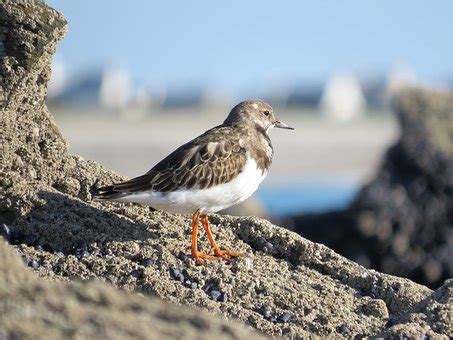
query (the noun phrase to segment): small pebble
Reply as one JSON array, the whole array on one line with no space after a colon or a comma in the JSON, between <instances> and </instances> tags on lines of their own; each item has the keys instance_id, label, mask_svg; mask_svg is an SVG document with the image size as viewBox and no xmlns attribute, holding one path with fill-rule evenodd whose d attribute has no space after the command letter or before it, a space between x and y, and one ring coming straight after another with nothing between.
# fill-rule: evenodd
<instances>
[{"instance_id":1,"label":"small pebble","mask_svg":"<svg viewBox=\"0 0 453 340\"><path fill-rule=\"evenodd\" d=\"M218 301L223 302L227 302L228 300L228 294L224 292L225 293L222 293L219 299L218 300Z\"/></svg>"},{"instance_id":2,"label":"small pebble","mask_svg":"<svg viewBox=\"0 0 453 340\"><path fill-rule=\"evenodd\" d=\"M41 245L37 245L39 246L36 246L36 250L39 252L43 252L43 247Z\"/></svg>"},{"instance_id":3,"label":"small pebble","mask_svg":"<svg viewBox=\"0 0 453 340\"><path fill-rule=\"evenodd\" d=\"M258 250L261 250L267 252L272 252L273 248L274 248L273 244L267 241L264 237L261 236L257 238L255 242Z\"/></svg>"},{"instance_id":4,"label":"small pebble","mask_svg":"<svg viewBox=\"0 0 453 340\"><path fill-rule=\"evenodd\" d=\"M169 269L170 275L174 280L179 281L182 283L185 281L185 278L183 274L178 270L171 267Z\"/></svg>"},{"instance_id":5,"label":"small pebble","mask_svg":"<svg viewBox=\"0 0 453 340\"><path fill-rule=\"evenodd\" d=\"M202 290L207 293L211 290L212 287L213 289L213 284L211 283L207 283L203 286Z\"/></svg>"},{"instance_id":6,"label":"small pebble","mask_svg":"<svg viewBox=\"0 0 453 340\"><path fill-rule=\"evenodd\" d=\"M271 311L269 307L265 305L261 308L260 312L263 316L265 319L269 319L271 316Z\"/></svg>"},{"instance_id":7,"label":"small pebble","mask_svg":"<svg viewBox=\"0 0 453 340\"><path fill-rule=\"evenodd\" d=\"M36 260L30 259L29 261L28 259L27 265L32 268L36 270L37 269L39 268L39 264Z\"/></svg>"},{"instance_id":8,"label":"small pebble","mask_svg":"<svg viewBox=\"0 0 453 340\"><path fill-rule=\"evenodd\" d=\"M50 264L46 264L42 266L43 268L49 271L53 271L53 269L51 265Z\"/></svg>"},{"instance_id":9,"label":"small pebble","mask_svg":"<svg viewBox=\"0 0 453 340\"><path fill-rule=\"evenodd\" d=\"M266 249L270 252L272 251L274 247L272 243L266 241L264 245L264 249Z\"/></svg>"},{"instance_id":10,"label":"small pebble","mask_svg":"<svg viewBox=\"0 0 453 340\"><path fill-rule=\"evenodd\" d=\"M285 323L289 321L291 318L290 314L288 313L284 313L279 316L278 315L277 321L281 323Z\"/></svg>"},{"instance_id":11,"label":"small pebble","mask_svg":"<svg viewBox=\"0 0 453 340\"><path fill-rule=\"evenodd\" d=\"M179 272L178 270L173 268L174 267L169 267L169 273L172 278L175 278L176 276Z\"/></svg>"},{"instance_id":12,"label":"small pebble","mask_svg":"<svg viewBox=\"0 0 453 340\"><path fill-rule=\"evenodd\" d=\"M172 278L177 279L180 274L180 271L177 269L175 269L171 267L169 269L170 275Z\"/></svg>"},{"instance_id":13,"label":"small pebble","mask_svg":"<svg viewBox=\"0 0 453 340\"><path fill-rule=\"evenodd\" d=\"M217 290L211 290L209 294L211 299L214 301L217 301L220 296L221 296L221 292Z\"/></svg>"},{"instance_id":14,"label":"small pebble","mask_svg":"<svg viewBox=\"0 0 453 340\"><path fill-rule=\"evenodd\" d=\"M188 256L182 251L180 251L178 255L178 257L181 261L186 262L188 260Z\"/></svg>"},{"instance_id":15,"label":"small pebble","mask_svg":"<svg viewBox=\"0 0 453 340\"><path fill-rule=\"evenodd\" d=\"M110 249L104 249L102 253L104 254L102 255L109 256L114 256L113 251Z\"/></svg>"},{"instance_id":16,"label":"small pebble","mask_svg":"<svg viewBox=\"0 0 453 340\"><path fill-rule=\"evenodd\" d=\"M198 287L198 283L196 282L192 282L191 285L192 290L193 289L197 289Z\"/></svg>"},{"instance_id":17,"label":"small pebble","mask_svg":"<svg viewBox=\"0 0 453 340\"><path fill-rule=\"evenodd\" d=\"M11 230L9 226L5 224L3 224L0 228L0 236L4 238L6 242L10 242L11 240Z\"/></svg>"},{"instance_id":18,"label":"small pebble","mask_svg":"<svg viewBox=\"0 0 453 340\"><path fill-rule=\"evenodd\" d=\"M76 250L75 255L78 260L80 260L84 258L85 257L90 255L88 251L87 251L85 247L85 250L82 248L80 248Z\"/></svg>"},{"instance_id":19,"label":"small pebble","mask_svg":"<svg viewBox=\"0 0 453 340\"><path fill-rule=\"evenodd\" d=\"M144 275L143 270L139 269L135 269L137 270L133 270L130 274L132 276L136 278L143 278Z\"/></svg>"},{"instance_id":20,"label":"small pebble","mask_svg":"<svg viewBox=\"0 0 453 340\"><path fill-rule=\"evenodd\" d=\"M179 273L175 278L176 280L182 283L185 281L185 278L183 274L181 273Z\"/></svg>"},{"instance_id":21,"label":"small pebble","mask_svg":"<svg viewBox=\"0 0 453 340\"><path fill-rule=\"evenodd\" d=\"M100 250L97 248L92 248L88 250L88 253L91 255L98 256L100 254Z\"/></svg>"},{"instance_id":22,"label":"small pebble","mask_svg":"<svg viewBox=\"0 0 453 340\"><path fill-rule=\"evenodd\" d=\"M338 330L340 334L351 334L351 332L349 328L345 325L341 325Z\"/></svg>"},{"instance_id":23,"label":"small pebble","mask_svg":"<svg viewBox=\"0 0 453 340\"><path fill-rule=\"evenodd\" d=\"M154 259L148 258L144 260L140 263L145 267L147 267L155 264L157 262Z\"/></svg>"}]
</instances>

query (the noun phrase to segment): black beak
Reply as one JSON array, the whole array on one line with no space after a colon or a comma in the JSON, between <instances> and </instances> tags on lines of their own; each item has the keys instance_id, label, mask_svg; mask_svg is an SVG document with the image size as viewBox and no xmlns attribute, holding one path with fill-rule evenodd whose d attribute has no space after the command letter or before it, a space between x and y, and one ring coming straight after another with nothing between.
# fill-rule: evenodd
<instances>
[{"instance_id":1,"label":"black beak","mask_svg":"<svg viewBox=\"0 0 453 340\"><path fill-rule=\"evenodd\" d=\"M274 127L279 128L285 129L294 130L294 128L282 122L277 120L274 124Z\"/></svg>"}]
</instances>

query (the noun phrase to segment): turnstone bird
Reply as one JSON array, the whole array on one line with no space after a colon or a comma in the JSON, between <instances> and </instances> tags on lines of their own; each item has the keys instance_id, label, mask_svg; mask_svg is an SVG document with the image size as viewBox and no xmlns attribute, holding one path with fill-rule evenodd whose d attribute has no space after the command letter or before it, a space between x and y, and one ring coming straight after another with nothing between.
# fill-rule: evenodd
<instances>
[{"instance_id":1,"label":"turnstone bird","mask_svg":"<svg viewBox=\"0 0 453 340\"><path fill-rule=\"evenodd\" d=\"M294 129L275 118L272 107L262 100L254 99L241 102L233 108L224 122L181 146L161 161L145 174L130 180L97 189L93 196L94 199L138 203L175 213L192 214L192 236L191 253L197 264L206 265L205 260L217 258L228 259L241 256L238 252L226 249L220 249L216 243L210 228L207 215L227 208L243 201L253 194L267 174L273 158L273 148L268 133L271 128ZM199 251L197 245L199 219L213 249L213 256Z\"/></svg>"}]
</instances>

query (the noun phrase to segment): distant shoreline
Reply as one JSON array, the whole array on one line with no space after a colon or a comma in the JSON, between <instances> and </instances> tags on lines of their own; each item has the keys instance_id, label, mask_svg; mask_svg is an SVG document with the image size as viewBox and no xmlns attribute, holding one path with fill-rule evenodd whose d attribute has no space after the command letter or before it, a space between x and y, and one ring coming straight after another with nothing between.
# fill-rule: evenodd
<instances>
[{"instance_id":1,"label":"distant shoreline","mask_svg":"<svg viewBox=\"0 0 453 340\"><path fill-rule=\"evenodd\" d=\"M367 181L374 173L384 152L397 138L399 133L395 119L391 114L372 115L348 122L337 122L314 116L312 112L291 110L279 115L283 119L297 128L292 134L285 134L280 131L271 131L271 137L274 147L275 155L272 167L265 184L277 183L283 179L293 178L298 181L305 181L311 178L330 180L339 178L347 180L358 185ZM223 118L218 115L196 114L188 110L188 114L181 114L179 110L175 112L167 111L163 114L157 114L135 121L101 115L96 112L74 111L68 112L58 108L53 108L55 118L63 134L69 142L71 151L87 159L95 160L113 170L131 177L139 175L146 171L182 143L187 141L214 125L219 124Z\"/></svg>"}]
</instances>

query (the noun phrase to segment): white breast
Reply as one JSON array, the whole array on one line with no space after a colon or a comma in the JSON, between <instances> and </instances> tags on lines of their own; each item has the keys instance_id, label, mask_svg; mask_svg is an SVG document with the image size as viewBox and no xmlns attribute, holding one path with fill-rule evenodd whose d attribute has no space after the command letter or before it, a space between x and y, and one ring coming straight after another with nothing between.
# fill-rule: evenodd
<instances>
[{"instance_id":1,"label":"white breast","mask_svg":"<svg viewBox=\"0 0 453 340\"><path fill-rule=\"evenodd\" d=\"M254 159L249 158L246 163L243 170L238 176L228 183L222 184L206 189L181 189L176 191L163 193L152 191L148 191L130 195L116 200L122 202L131 202L138 203L150 206L156 209L160 209L175 213L193 213L198 210L203 213L216 212L227 208L243 201L252 195L256 190L267 174L267 171L262 172L258 167Z\"/></svg>"}]
</instances>

